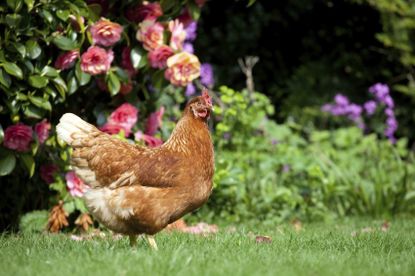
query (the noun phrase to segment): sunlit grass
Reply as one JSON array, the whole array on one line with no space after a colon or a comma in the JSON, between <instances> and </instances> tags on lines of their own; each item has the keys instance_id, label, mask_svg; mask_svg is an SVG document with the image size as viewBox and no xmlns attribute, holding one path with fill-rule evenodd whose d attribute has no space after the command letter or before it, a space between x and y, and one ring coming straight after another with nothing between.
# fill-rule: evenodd
<instances>
[{"instance_id":1,"label":"sunlit grass","mask_svg":"<svg viewBox=\"0 0 415 276\"><path fill-rule=\"evenodd\" d=\"M126 238L115 240L111 238L95 238L91 240L79 241L71 240L68 235L4 235L0 237L0 261L1 275L169 275L323 275L415 275L415 220L393 221L385 233L380 230L381 221L354 220L337 223L304 225L301 231L296 232L290 224L269 228L257 227L254 233L243 227L237 227L237 231L232 233L222 230L218 234L205 237L179 233L162 233L156 236L160 251L153 251L142 239L134 250L130 247ZM255 243L255 234L268 235L272 237L272 243ZM359 232L357 236L352 235L353 230ZM365 232L360 231L363 227L368 227Z\"/></svg>"}]
</instances>

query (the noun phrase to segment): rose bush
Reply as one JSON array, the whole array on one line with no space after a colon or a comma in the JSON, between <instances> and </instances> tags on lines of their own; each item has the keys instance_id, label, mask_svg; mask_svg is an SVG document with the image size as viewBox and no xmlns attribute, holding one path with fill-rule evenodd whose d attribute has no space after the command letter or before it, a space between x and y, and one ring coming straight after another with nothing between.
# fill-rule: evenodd
<instances>
[{"instance_id":1,"label":"rose bush","mask_svg":"<svg viewBox=\"0 0 415 276\"><path fill-rule=\"evenodd\" d=\"M4 32L4 39L0 40L0 157L0 174L3 183L13 183L14 188L33 193L28 187L37 187L42 197L37 196L25 203L19 197L19 192L15 192L1 207L10 206L24 206L25 210L46 208L57 204L61 200L66 213L87 212L80 198L85 190L83 183L70 169L69 162L70 150L56 137L55 128L61 115L67 112L73 112L85 118L107 133L153 147L160 145L169 135L174 123L160 124L164 113L173 120L180 116L180 106L185 100L185 85L192 83L199 84L200 65L197 57L183 52L183 44L186 38L186 25L199 17L199 7L191 0L184 1L178 6L174 0L160 1L85 1L77 0L69 2L54 0L7 1L0 10L2 28ZM16 208L0 219L1 229L14 221L24 210ZM187 21L179 21L185 13ZM45 198L40 203L36 198ZM167 60L175 56L174 62Z\"/></svg>"}]
</instances>

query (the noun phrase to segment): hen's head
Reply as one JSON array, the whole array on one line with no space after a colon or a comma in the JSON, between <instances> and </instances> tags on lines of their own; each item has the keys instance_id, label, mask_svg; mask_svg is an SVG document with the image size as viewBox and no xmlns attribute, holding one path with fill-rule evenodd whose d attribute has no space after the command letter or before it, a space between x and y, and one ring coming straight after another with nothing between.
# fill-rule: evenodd
<instances>
[{"instance_id":1,"label":"hen's head","mask_svg":"<svg viewBox=\"0 0 415 276\"><path fill-rule=\"evenodd\" d=\"M187 113L192 115L193 116L198 119L205 120L209 118L212 111L213 106L212 104L212 100L208 93L208 91L205 87L202 91L202 95L194 98L190 100L187 104L186 109Z\"/></svg>"}]
</instances>

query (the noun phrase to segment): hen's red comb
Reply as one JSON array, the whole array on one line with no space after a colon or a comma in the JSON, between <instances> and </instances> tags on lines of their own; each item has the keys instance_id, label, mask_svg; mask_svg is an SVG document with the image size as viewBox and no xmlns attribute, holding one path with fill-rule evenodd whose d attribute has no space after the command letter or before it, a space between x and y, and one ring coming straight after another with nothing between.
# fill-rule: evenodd
<instances>
[{"instance_id":1,"label":"hen's red comb","mask_svg":"<svg viewBox=\"0 0 415 276\"><path fill-rule=\"evenodd\" d=\"M208 90L205 86L202 91L202 97L208 105L212 106L212 99L209 94L208 91Z\"/></svg>"}]
</instances>

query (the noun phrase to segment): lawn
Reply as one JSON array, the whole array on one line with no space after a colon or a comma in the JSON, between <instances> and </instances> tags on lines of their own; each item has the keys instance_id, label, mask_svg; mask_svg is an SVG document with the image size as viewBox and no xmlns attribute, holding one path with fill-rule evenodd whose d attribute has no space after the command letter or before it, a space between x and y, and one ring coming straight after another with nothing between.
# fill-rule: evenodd
<instances>
[{"instance_id":1,"label":"lawn","mask_svg":"<svg viewBox=\"0 0 415 276\"><path fill-rule=\"evenodd\" d=\"M240 227L234 232L221 228L218 234L205 237L197 235L181 233L162 233L156 236L160 251L153 251L142 239L134 250L130 247L126 238L115 240L111 237L79 241L72 240L69 235L18 235L1 235L0 240L0 263L1 275L160 275L380 275L415 275L415 219L403 219L391 221L389 228L381 230L382 221L364 220L359 219L323 224L305 224L299 231L289 224L267 228L259 226L254 234L246 227ZM256 243L255 234L272 236L272 243Z\"/></svg>"}]
</instances>

